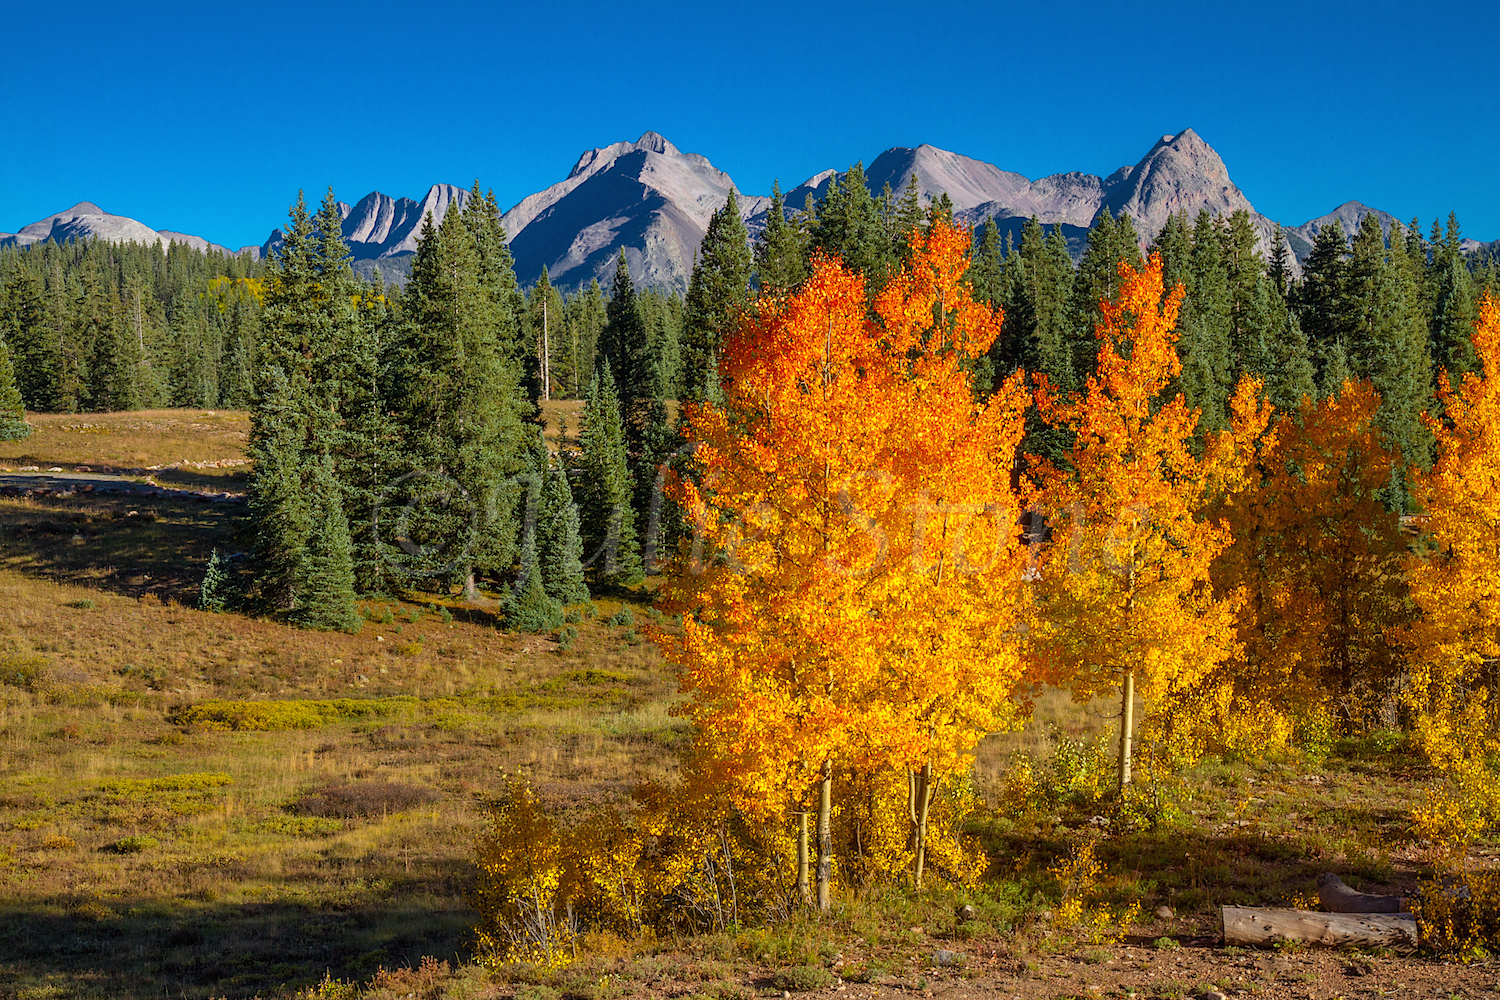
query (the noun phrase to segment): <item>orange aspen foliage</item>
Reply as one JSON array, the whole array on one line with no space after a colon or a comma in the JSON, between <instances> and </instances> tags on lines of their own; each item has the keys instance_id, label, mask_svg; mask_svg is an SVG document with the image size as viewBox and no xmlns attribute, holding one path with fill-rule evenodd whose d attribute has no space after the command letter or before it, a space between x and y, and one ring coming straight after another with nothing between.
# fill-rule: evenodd
<instances>
[{"instance_id":1,"label":"orange aspen foliage","mask_svg":"<svg viewBox=\"0 0 1500 1000\"><path fill-rule=\"evenodd\" d=\"M1199 700L1200 731L1211 735L1218 748L1258 753L1287 742L1298 729L1302 745L1326 743L1341 725L1370 722L1385 707L1400 666L1391 641L1406 616L1401 566L1405 551L1397 516L1386 509L1379 494L1389 484L1396 453L1385 446L1374 420L1381 398L1368 381L1345 382L1338 394L1318 404L1305 397L1295 420L1283 415L1261 442L1253 465L1259 487L1227 496L1224 508L1235 538L1215 572L1220 593L1242 590L1246 596L1239 621L1240 656L1205 685Z\"/></svg>"},{"instance_id":2,"label":"orange aspen foliage","mask_svg":"<svg viewBox=\"0 0 1500 1000\"><path fill-rule=\"evenodd\" d=\"M1230 542L1229 527L1204 513L1216 496L1243 483L1242 445L1260 436L1270 413L1256 402L1256 384L1244 380L1231 401L1236 426L1211 440L1201 459L1191 449L1197 417L1180 394L1163 402L1160 397L1180 371L1173 333L1183 293L1181 286L1164 296L1160 257L1155 255L1139 271L1120 263L1121 286L1114 300L1102 302L1097 372L1079 395L1059 400L1044 376L1039 377L1035 400L1043 421L1074 434L1074 446L1059 465L1033 457L1032 502L1047 515L1052 535L1042 551L1036 586L1042 621L1034 633L1043 681L1070 688L1079 701L1118 686L1122 700L1119 769L1120 788L1130 783L1133 698L1137 679L1147 702L1165 700L1186 691L1234 651L1235 595L1216 597L1210 585L1209 567Z\"/></svg>"},{"instance_id":3,"label":"orange aspen foliage","mask_svg":"<svg viewBox=\"0 0 1500 1000\"><path fill-rule=\"evenodd\" d=\"M1500 748L1500 566L1500 304L1486 292L1473 337L1482 372L1465 374L1456 388L1442 374L1439 393L1445 417L1425 419L1436 440L1436 460L1430 472L1413 469L1414 497L1427 513L1426 528L1432 551L1412 561L1409 575L1411 594L1421 614L1406 635L1410 658L1410 703L1417 717L1416 735L1430 759L1450 780L1453 794L1444 801L1434 801L1418 819L1431 836L1441 836L1458 846L1500 819L1500 780L1491 764Z\"/></svg>"},{"instance_id":4,"label":"orange aspen foliage","mask_svg":"<svg viewBox=\"0 0 1500 1000\"><path fill-rule=\"evenodd\" d=\"M972 302L962 282L969 234L941 223L913 241L913 264L881 293L868 315L863 280L834 259L819 259L801 292L785 300L763 300L728 344L721 366L724 402L687 408L697 482L683 481L676 489L699 534L663 588L667 606L683 611L682 635L660 637L680 673L702 747L716 759L739 807L762 815L819 801L818 901L825 907L831 872L831 783L836 768L870 772L897 765L916 775L908 803L919 865L925 817L939 775L961 769L979 736L1008 722L1008 700L1021 671L1018 642L1009 640L1023 611L1023 553L1009 478L1022 432L1026 393L1015 379L985 404L976 403L962 362L985 351L999 331L1001 315Z\"/></svg>"}]
</instances>

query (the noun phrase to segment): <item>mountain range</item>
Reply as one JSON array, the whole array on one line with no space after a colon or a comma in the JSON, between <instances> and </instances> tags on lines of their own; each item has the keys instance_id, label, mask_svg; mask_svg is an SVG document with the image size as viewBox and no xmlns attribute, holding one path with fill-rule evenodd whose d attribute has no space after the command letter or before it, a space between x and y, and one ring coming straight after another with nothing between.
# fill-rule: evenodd
<instances>
[{"instance_id":1,"label":"mountain range","mask_svg":"<svg viewBox=\"0 0 1500 1000\"><path fill-rule=\"evenodd\" d=\"M684 291L710 217L735 189L741 214L753 234L763 228L772 201L768 196L740 194L732 179L700 154L684 153L657 132L647 132L635 142L619 142L583 153L563 180L524 198L502 216L520 281L529 286L546 267L555 286L581 287L596 279L607 288L622 247L638 285ZM1259 235L1261 253L1270 254L1275 224L1257 211L1231 179L1222 157L1190 128L1158 139L1140 160L1103 177L1074 171L1032 180L989 163L927 145L890 148L871 161L865 175L873 195L887 186L899 194L914 174L924 203L946 192L959 220L977 225L993 217L1003 233L1016 234L1033 214L1045 225L1060 225L1076 258L1082 253L1089 228L1103 212L1130 214L1141 237L1149 241L1173 213L1248 211ZM341 204L344 234L359 273L404 281L423 219L430 212L438 223L451 206L466 206L470 192L454 185L434 184L420 200L372 192L353 205ZM203 238L150 227L85 202L10 234L0 234L0 246L77 238L174 242L228 252ZM1395 217L1351 200L1326 215L1283 230L1285 242L1297 264L1310 252L1317 228L1337 220L1351 233L1373 211L1387 233ZM824 195L836 171L823 170L785 193L784 202L789 213ZM236 251L258 256L274 251L283 235L277 228L262 246ZM1465 240L1469 250L1500 246Z\"/></svg>"}]
</instances>

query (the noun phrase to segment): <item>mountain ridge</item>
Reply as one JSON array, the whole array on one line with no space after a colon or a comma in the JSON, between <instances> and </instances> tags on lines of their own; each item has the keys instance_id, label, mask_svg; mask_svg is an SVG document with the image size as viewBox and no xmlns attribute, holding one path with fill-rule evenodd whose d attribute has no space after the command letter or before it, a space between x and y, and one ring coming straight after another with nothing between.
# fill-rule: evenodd
<instances>
[{"instance_id":1,"label":"mountain ridge","mask_svg":"<svg viewBox=\"0 0 1500 1000\"><path fill-rule=\"evenodd\" d=\"M639 286L685 291L708 220L734 190L744 219L753 234L764 226L771 198L741 193L731 177L700 154L683 152L662 134L649 130L637 138L583 151L562 180L522 198L502 215L520 281L529 286L546 267L554 285L580 288L595 279L607 285L622 249ZM872 160L864 174L873 196L888 185L897 198L915 173L924 203L946 192L958 220L976 226L993 217L1003 234L1016 235L1033 214L1044 225L1061 227L1075 258L1082 253L1088 230L1104 212L1130 214L1146 243L1175 212L1226 214L1242 209L1250 213L1262 253L1269 256L1275 228L1234 183L1221 156L1190 127L1159 137L1140 159L1103 177L1073 170L1033 179L985 161L927 144L886 149ZM427 214L438 224L452 206L466 207L471 192L457 185L437 183L418 199L371 192L352 205L339 203L356 271L403 281ZM83 238L171 242L228 253L228 249L197 236L149 227L86 201L8 234L0 233L0 246ZM1387 234L1395 217L1353 200L1322 216L1282 230L1298 272L1319 227L1337 220L1352 235L1365 215L1375 212ZM825 195L836 169L818 171L784 195L788 214ZM278 227L261 246L236 251L259 256L275 252L284 235ZM1469 252L1500 245L1465 239Z\"/></svg>"}]
</instances>

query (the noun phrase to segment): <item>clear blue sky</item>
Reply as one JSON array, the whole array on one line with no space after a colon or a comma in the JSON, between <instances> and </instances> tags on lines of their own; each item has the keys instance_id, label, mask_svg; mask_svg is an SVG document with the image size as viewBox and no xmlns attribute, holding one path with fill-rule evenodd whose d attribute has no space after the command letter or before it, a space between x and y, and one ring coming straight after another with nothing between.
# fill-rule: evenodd
<instances>
[{"instance_id":1,"label":"clear blue sky","mask_svg":"<svg viewBox=\"0 0 1500 1000\"><path fill-rule=\"evenodd\" d=\"M1262 213L1295 225L1353 198L1425 224L1454 209L1469 237L1500 239L1500 94L1493 82L1500 22L1494 2L1336 4L1307 1L1228 4L848 4L736 8L705 3L345 4L307 3L14 4L6 13L7 68L0 80L0 231L8 232L85 199L156 228L188 232L233 246L262 242L301 187L314 199L329 185L351 203L372 190L417 197L434 181L492 186L504 207L564 177L581 151L655 129L686 151L704 154L748 193L768 193L773 177L789 187L821 169L870 160L886 147L926 142L1035 177L1068 169L1104 174L1139 159L1161 134L1192 127L1225 158L1235 182Z\"/></svg>"}]
</instances>

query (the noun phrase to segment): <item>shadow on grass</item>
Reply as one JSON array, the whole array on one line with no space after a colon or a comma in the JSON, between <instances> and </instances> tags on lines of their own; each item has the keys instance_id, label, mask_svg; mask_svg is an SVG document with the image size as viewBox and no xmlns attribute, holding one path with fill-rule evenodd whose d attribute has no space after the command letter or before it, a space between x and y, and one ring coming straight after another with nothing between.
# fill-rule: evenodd
<instances>
[{"instance_id":1,"label":"shadow on grass","mask_svg":"<svg viewBox=\"0 0 1500 1000\"><path fill-rule=\"evenodd\" d=\"M5 504L0 526L0 565L57 582L83 585L136 598L148 593L186 603L193 603L210 554L215 545L229 553L249 547L249 524L243 505L205 503L200 501L127 497L72 498L50 497Z\"/></svg>"},{"instance_id":2,"label":"shadow on grass","mask_svg":"<svg viewBox=\"0 0 1500 1000\"><path fill-rule=\"evenodd\" d=\"M466 952L474 914L453 897L409 897L379 904L361 905L226 904L152 898L44 908L0 905L0 996L147 998L168 995L191 998L289 995L324 979L367 980L380 968L416 967L427 954L457 964Z\"/></svg>"}]
</instances>

